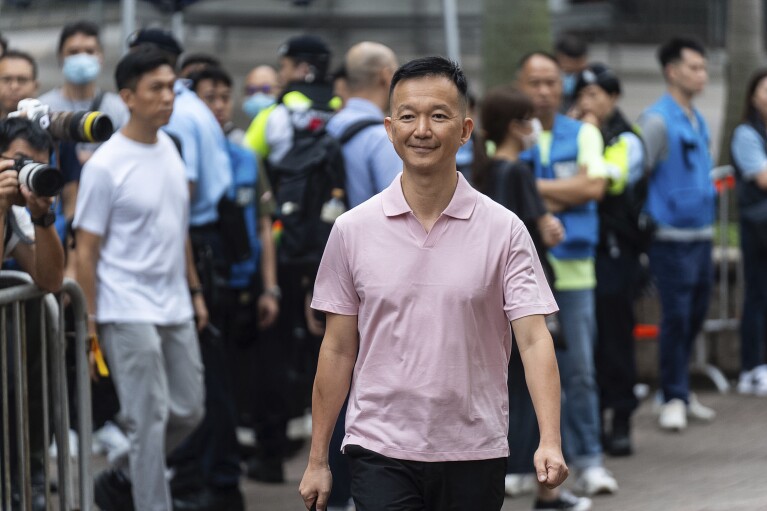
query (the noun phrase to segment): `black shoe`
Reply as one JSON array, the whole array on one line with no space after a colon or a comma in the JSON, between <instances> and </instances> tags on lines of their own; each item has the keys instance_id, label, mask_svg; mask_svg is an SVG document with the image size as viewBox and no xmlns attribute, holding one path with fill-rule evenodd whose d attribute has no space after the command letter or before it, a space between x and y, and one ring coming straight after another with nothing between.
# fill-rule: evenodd
<instances>
[{"instance_id":1,"label":"black shoe","mask_svg":"<svg viewBox=\"0 0 767 511\"><path fill-rule=\"evenodd\" d=\"M173 511L244 511L244 502L242 494L239 487L221 489L206 487L196 492L188 493L182 496L173 498Z\"/></svg>"},{"instance_id":2,"label":"black shoe","mask_svg":"<svg viewBox=\"0 0 767 511\"><path fill-rule=\"evenodd\" d=\"M556 500L550 501L543 501L537 498L534 504L533 510L549 510L572 511L586 511L590 510L592 506L592 502L589 498L576 496L567 490L562 490Z\"/></svg>"},{"instance_id":3,"label":"black shoe","mask_svg":"<svg viewBox=\"0 0 767 511\"><path fill-rule=\"evenodd\" d=\"M612 432L607 443L606 451L612 456L616 457L629 456L633 454L633 450L631 441L629 421L619 421L615 420L613 424Z\"/></svg>"},{"instance_id":4,"label":"black shoe","mask_svg":"<svg viewBox=\"0 0 767 511\"><path fill-rule=\"evenodd\" d=\"M131 484L127 477L119 470L115 469L108 469L103 471L95 478L94 487L94 495L96 503L102 511L134 511L134 505L131 490Z\"/></svg>"},{"instance_id":5,"label":"black shoe","mask_svg":"<svg viewBox=\"0 0 767 511\"><path fill-rule=\"evenodd\" d=\"M247 477L256 481L267 483L285 483L282 459L251 457L247 463Z\"/></svg>"}]
</instances>

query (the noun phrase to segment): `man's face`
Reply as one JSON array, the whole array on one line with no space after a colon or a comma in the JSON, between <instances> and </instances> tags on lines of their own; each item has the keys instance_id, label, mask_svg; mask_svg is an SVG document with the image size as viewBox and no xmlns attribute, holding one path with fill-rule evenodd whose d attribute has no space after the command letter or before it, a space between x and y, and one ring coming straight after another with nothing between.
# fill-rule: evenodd
<instances>
[{"instance_id":1,"label":"man's face","mask_svg":"<svg viewBox=\"0 0 767 511\"><path fill-rule=\"evenodd\" d=\"M473 121L465 116L457 88L451 80L440 76L404 80L398 83L394 89L391 101L392 115L385 118L385 126L396 151L405 164L405 168L411 171L440 172L448 170L455 171L456 166L455 157L459 147L469 139L473 128Z\"/></svg>"},{"instance_id":2,"label":"man's face","mask_svg":"<svg viewBox=\"0 0 767 511\"><path fill-rule=\"evenodd\" d=\"M19 58L5 58L0 61L0 110L7 112L15 111L19 101L23 99L36 97L38 84L33 75L33 65L26 60Z\"/></svg>"},{"instance_id":3,"label":"man's face","mask_svg":"<svg viewBox=\"0 0 767 511\"><path fill-rule=\"evenodd\" d=\"M215 82L210 79L204 79L199 82L197 86L197 93L204 103L210 108L220 125L222 126L231 120L233 105L232 101L231 88L222 82Z\"/></svg>"},{"instance_id":4,"label":"man's face","mask_svg":"<svg viewBox=\"0 0 767 511\"><path fill-rule=\"evenodd\" d=\"M49 163L50 156L47 152L35 149L24 139L16 138L18 139L13 140L6 150L2 153L2 157L13 159L19 158L30 159L39 163Z\"/></svg>"},{"instance_id":5,"label":"man's face","mask_svg":"<svg viewBox=\"0 0 767 511\"><path fill-rule=\"evenodd\" d=\"M96 56L98 57L100 61L104 58L97 37L80 33L76 33L68 38L63 44L60 55L61 60L62 60L69 56L83 53Z\"/></svg>"},{"instance_id":6,"label":"man's face","mask_svg":"<svg viewBox=\"0 0 767 511\"><path fill-rule=\"evenodd\" d=\"M135 90L127 89L121 89L120 95L128 107L132 116L153 127L158 129L168 123L173 110L174 93L173 89L175 74L171 67L167 65L163 65L141 76L136 85Z\"/></svg>"},{"instance_id":7,"label":"man's face","mask_svg":"<svg viewBox=\"0 0 767 511\"><path fill-rule=\"evenodd\" d=\"M530 97L535 109L535 116L544 118L553 116L558 110L560 106L562 93L562 85L560 71L556 63L548 58L538 55L531 56L520 71L518 82L519 89Z\"/></svg>"},{"instance_id":8,"label":"man's face","mask_svg":"<svg viewBox=\"0 0 767 511\"><path fill-rule=\"evenodd\" d=\"M577 100L577 108L584 114L592 114L601 125L614 110L618 96L609 94L598 85L593 84L585 87L579 92Z\"/></svg>"},{"instance_id":9,"label":"man's face","mask_svg":"<svg viewBox=\"0 0 767 511\"><path fill-rule=\"evenodd\" d=\"M575 57L571 57L558 51L556 58L559 64L561 71L566 74L575 74L584 70L588 64L588 60L587 56Z\"/></svg>"},{"instance_id":10,"label":"man's face","mask_svg":"<svg viewBox=\"0 0 767 511\"><path fill-rule=\"evenodd\" d=\"M691 96L699 94L703 91L708 79L707 66L707 62L704 56L688 47L681 50L681 57L678 61L667 64L667 75L670 83L678 88L683 92Z\"/></svg>"}]
</instances>

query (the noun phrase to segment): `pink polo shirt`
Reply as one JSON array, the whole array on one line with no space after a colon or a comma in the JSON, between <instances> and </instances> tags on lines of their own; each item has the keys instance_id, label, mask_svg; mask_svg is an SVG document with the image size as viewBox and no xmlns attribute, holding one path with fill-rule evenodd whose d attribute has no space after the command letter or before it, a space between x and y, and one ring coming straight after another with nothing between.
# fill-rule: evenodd
<instances>
[{"instance_id":1,"label":"pink polo shirt","mask_svg":"<svg viewBox=\"0 0 767 511\"><path fill-rule=\"evenodd\" d=\"M358 316L360 343L351 386L343 445L355 444L391 458L428 462L490 459L508 456L508 405L507 374L511 345L509 321L525 316L553 313L558 309L527 231L519 217L473 189L460 174L454 197L427 235L403 196L400 174L386 190L336 219L316 279L312 308L326 312Z\"/></svg>"}]
</instances>

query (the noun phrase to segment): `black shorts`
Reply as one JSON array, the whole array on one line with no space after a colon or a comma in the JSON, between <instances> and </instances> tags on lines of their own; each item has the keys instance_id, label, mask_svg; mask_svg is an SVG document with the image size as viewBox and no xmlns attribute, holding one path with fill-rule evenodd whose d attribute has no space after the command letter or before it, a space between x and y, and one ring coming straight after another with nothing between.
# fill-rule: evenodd
<instances>
[{"instance_id":1,"label":"black shorts","mask_svg":"<svg viewBox=\"0 0 767 511\"><path fill-rule=\"evenodd\" d=\"M345 452L349 458L352 479L351 490L357 511L497 511L501 509L504 499L504 481L507 457L484 460L441 462L422 462L392 459L355 445L346 445Z\"/></svg>"}]
</instances>

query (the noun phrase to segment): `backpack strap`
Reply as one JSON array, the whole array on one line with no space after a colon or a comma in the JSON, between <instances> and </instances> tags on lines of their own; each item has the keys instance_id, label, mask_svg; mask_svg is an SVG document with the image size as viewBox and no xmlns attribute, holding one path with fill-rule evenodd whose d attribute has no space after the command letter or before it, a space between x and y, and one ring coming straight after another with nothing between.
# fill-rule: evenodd
<instances>
[{"instance_id":1,"label":"backpack strap","mask_svg":"<svg viewBox=\"0 0 767 511\"><path fill-rule=\"evenodd\" d=\"M381 125L383 121L376 119L364 119L354 123L348 127L339 135L338 140L339 144L343 146L364 129L374 125Z\"/></svg>"}]
</instances>

